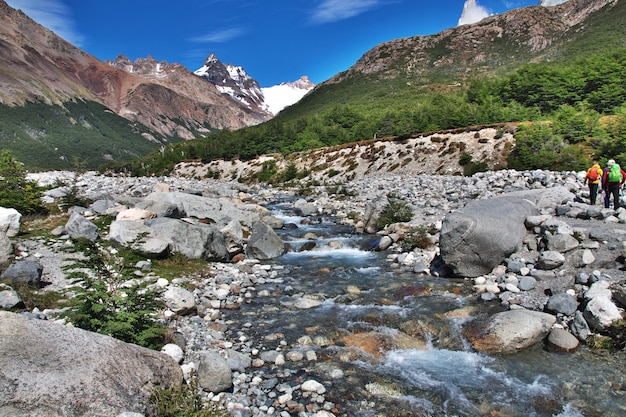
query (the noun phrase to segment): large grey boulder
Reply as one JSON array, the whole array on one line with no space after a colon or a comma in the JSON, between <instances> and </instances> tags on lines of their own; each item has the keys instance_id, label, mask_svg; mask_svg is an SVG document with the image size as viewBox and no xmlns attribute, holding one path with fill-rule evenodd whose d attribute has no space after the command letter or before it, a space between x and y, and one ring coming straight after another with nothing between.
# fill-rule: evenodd
<instances>
[{"instance_id":1,"label":"large grey boulder","mask_svg":"<svg viewBox=\"0 0 626 417\"><path fill-rule=\"evenodd\" d=\"M226 360L216 352L206 351L201 358L198 367L198 380L200 387L206 391L218 393L228 390L232 387L232 372Z\"/></svg>"},{"instance_id":2,"label":"large grey boulder","mask_svg":"<svg viewBox=\"0 0 626 417\"><path fill-rule=\"evenodd\" d=\"M146 222L150 230L151 236L165 241L169 243L170 252L181 254L191 259L203 259L209 261L225 262L229 260L229 255L223 235L216 226L199 223L193 224L183 220L166 218L159 218Z\"/></svg>"},{"instance_id":3,"label":"large grey boulder","mask_svg":"<svg viewBox=\"0 0 626 417\"><path fill-rule=\"evenodd\" d=\"M499 265L510 255L520 249L527 231L524 222L527 217L538 213L536 207L530 202L520 197L513 197L507 195L486 200L480 200L472 201L460 210L449 213L443 220L439 243L441 256L446 265L450 267L455 275L467 277L474 277L490 273L495 266Z\"/></svg>"},{"instance_id":4,"label":"large grey boulder","mask_svg":"<svg viewBox=\"0 0 626 417\"><path fill-rule=\"evenodd\" d=\"M78 213L73 213L68 221L64 227L66 231L73 240L77 240L84 239L91 241L96 241L99 237L99 230L97 226Z\"/></svg>"},{"instance_id":5,"label":"large grey boulder","mask_svg":"<svg viewBox=\"0 0 626 417\"><path fill-rule=\"evenodd\" d=\"M556 321L556 317L547 313L521 309L519 310L511 310L497 313L485 319L474 321L464 329L464 333L475 349L486 352L508 354L517 352L533 345L543 340L548 334L552 326Z\"/></svg>"},{"instance_id":6,"label":"large grey boulder","mask_svg":"<svg viewBox=\"0 0 626 417\"><path fill-rule=\"evenodd\" d=\"M175 205L180 213L184 213L185 216L200 219L210 219L219 227L224 227L233 219L239 221L245 226L250 227L264 216L270 214L268 210L259 205L240 203L225 197L208 197L179 192L155 192L146 196L144 200L143 207L149 207L151 204L158 203L162 205Z\"/></svg>"},{"instance_id":7,"label":"large grey boulder","mask_svg":"<svg viewBox=\"0 0 626 417\"><path fill-rule=\"evenodd\" d=\"M17 261L10 265L0 276L0 281L9 282L13 284L20 283L24 283L36 287L41 287L41 279L43 271L43 266L40 262L33 260L23 260L21 261Z\"/></svg>"},{"instance_id":8,"label":"large grey boulder","mask_svg":"<svg viewBox=\"0 0 626 417\"><path fill-rule=\"evenodd\" d=\"M115 416L125 412L148 414L148 399L153 387L171 387L180 385L183 379L181 369L173 359L165 354L122 342L114 338L47 321L39 320L8 312L0 312L0 416L58 417L77 416Z\"/></svg>"},{"instance_id":9,"label":"large grey boulder","mask_svg":"<svg viewBox=\"0 0 626 417\"><path fill-rule=\"evenodd\" d=\"M282 240L271 227L262 222L257 222L253 227L245 252L247 257L263 260L276 258L282 256L285 252L285 246Z\"/></svg>"},{"instance_id":10,"label":"large grey boulder","mask_svg":"<svg viewBox=\"0 0 626 417\"><path fill-rule=\"evenodd\" d=\"M4 233L9 237L13 237L19 234L21 225L21 215L16 209L12 208L8 208L0 207L0 232Z\"/></svg>"}]
</instances>

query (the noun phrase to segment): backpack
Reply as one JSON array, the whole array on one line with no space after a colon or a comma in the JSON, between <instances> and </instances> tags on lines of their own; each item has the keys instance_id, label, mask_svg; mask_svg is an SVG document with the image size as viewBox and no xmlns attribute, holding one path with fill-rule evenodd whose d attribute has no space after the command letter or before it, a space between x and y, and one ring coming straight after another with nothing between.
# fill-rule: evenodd
<instances>
[{"instance_id":1,"label":"backpack","mask_svg":"<svg viewBox=\"0 0 626 417\"><path fill-rule=\"evenodd\" d=\"M610 167L607 178L608 182L614 183L617 182L621 182L622 180L621 168L618 164L614 164Z\"/></svg>"},{"instance_id":2,"label":"backpack","mask_svg":"<svg viewBox=\"0 0 626 417\"><path fill-rule=\"evenodd\" d=\"M599 171L597 167L593 167L588 171L587 175L587 179L591 181L597 181L599 177Z\"/></svg>"}]
</instances>

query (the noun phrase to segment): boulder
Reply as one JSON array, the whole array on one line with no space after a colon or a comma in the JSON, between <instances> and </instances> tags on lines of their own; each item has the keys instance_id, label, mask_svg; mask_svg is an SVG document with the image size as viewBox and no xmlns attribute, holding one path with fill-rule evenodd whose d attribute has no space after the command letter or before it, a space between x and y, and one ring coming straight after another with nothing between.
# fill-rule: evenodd
<instances>
[{"instance_id":1,"label":"boulder","mask_svg":"<svg viewBox=\"0 0 626 417\"><path fill-rule=\"evenodd\" d=\"M253 227L251 233L245 252L248 257L258 259L264 260L276 258L282 256L285 252L285 245L281 239L271 227L262 222L257 222Z\"/></svg>"},{"instance_id":2,"label":"boulder","mask_svg":"<svg viewBox=\"0 0 626 417\"><path fill-rule=\"evenodd\" d=\"M24 260L20 261L17 261L10 265L0 276L0 281L9 282L13 284L20 283L24 283L36 287L42 287L41 279L43 271L43 266L40 262L32 260Z\"/></svg>"},{"instance_id":3,"label":"boulder","mask_svg":"<svg viewBox=\"0 0 626 417\"><path fill-rule=\"evenodd\" d=\"M439 243L441 256L446 265L451 268L455 275L467 277L474 277L487 274L496 266L502 263L507 257L521 248L526 233L525 220L528 216L537 214L537 210L530 202L518 197L503 196L485 200L472 201L460 210L451 212L443 220Z\"/></svg>"},{"instance_id":4,"label":"boulder","mask_svg":"<svg viewBox=\"0 0 626 417\"><path fill-rule=\"evenodd\" d=\"M165 354L120 341L111 337L43 320L39 320L8 312L0 312L0 416L44 416L48 417L83 416L114 416L131 411L148 415L148 399L153 387L173 387L181 385L183 380L181 369L175 361Z\"/></svg>"},{"instance_id":5,"label":"boulder","mask_svg":"<svg viewBox=\"0 0 626 417\"><path fill-rule=\"evenodd\" d=\"M96 241L99 237L99 230L97 226L78 213L72 213L69 220L64 227L66 231L73 240L77 240L84 239L91 241Z\"/></svg>"},{"instance_id":6,"label":"boulder","mask_svg":"<svg viewBox=\"0 0 626 417\"><path fill-rule=\"evenodd\" d=\"M559 293L551 296L548 300L545 307L546 312L557 314L563 314L567 316L573 316L577 309L579 304L575 296L571 295L567 293Z\"/></svg>"},{"instance_id":7,"label":"boulder","mask_svg":"<svg viewBox=\"0 0 626 417\"><path fill-rule=\"evenodd\" d=\"M232 372L226 360L216 352L206 351L202 356L199 363L197 372L199 385L203 390L215 393L219 393L228 390L232 387Z\"/></svg>"},{"instance_id":8,"label":"boulder","mask_svg":"<svg viewBox=\"0 0 626 417\"><path fill-rule=\"evenodd\" d=\"M475 349L489 353L496 353L508 354L517 352L533 345L544 339L548 334L556 320L555 316L545 313L520 309L501 312L483 319L476 320L464 328L464 333Z\"/></svg>"},{"instance_id":9,"label":"boulder","mask_svg":"<svg viewBox=\"0 0 626 417\"><path fill-rule=\"evenodd\" d=\"M7 235L9 237L13 237L19 234L21 225L21 215L16 209L12 208L8 208L0 207L0 231Z\"/></svg>"},{"instance_id":10,"label":"boulder","mask_svg":"<svg viewBox=\"0 0 626 417\"><path fill-rule=\"evenodd\" d=\"M14 253L13 245L11 241L4 232L0 232L0 269L7 263L8 263Z\"/></svg>"},{"instance_id":11,"label":"boulder","mask_svg":"<svg viewBox=\"0 0 626 417\"><path fill-rule=\"evenodd\" d=\"M225 227L230 221L234 219L249 227L260 220L261 216L269 214L269 210L255 204L242 204L225 197L208 197L179 192L155 192L148 195L144 200L146 203L153 202L164 204L175 205L180 213L185 213L186 216L201 219L209 219L216 223L218 227Z\"/></svg>"},{"instance_id":12,"label":"boulder","mask_svg":"<svg viewBox=\"0 0 626 417\"><path fill-rule=\"evenodd\" d=\"M18 293L9 286L5 284L0 284L0 309L5 309L9 310L21 308L25 307L23 302L21 298Z\"/></svg>"},{"instance_id":13,"label":"boulder","mask_svg":"<svg viewBox=\"0 0 626 417\"><path fill-rule=\"evenodd\" d=\"M225 262L229 260L229 255L223 234L214 226L200 223L193 224L183 220L166 218L159 218L146 222L150 230L151 236L165 241L169 243L170 252L179 253L191 259L203 259L209 261Z\"/></svg>"},{"instance_id":14,"label":"boulder","mask_svg":"<svg viewBox=\"0 0 626 417\"><path fill-rule=\"evenodd\" d=\"M190 291L181 287L171 286L163 293L163 298L168 309L179 315L195 314L197 308L196 306L194 294Z\"/></svg>"},{"instance_id":15,"label":"boulder","mask_svg":"<svg viewBox=\"0 0 626 417\"><path fill-rule=\"evenodd\" d=\"M240 223L236 220L233 220L220 230L223 235L225 240L225 244L228 252L231 256L235 254L243 252L244 243L243 236L243 230Z\"/></svg>"},{"instance_id":16,"label":"boulder","mask_svg":"<svg viewBox=\"0 0 626 417\"><path fill-rule=\"evenodd\" d=\"M130 221L144 220L151 219L157 217L156 213L151 211L135 207L120 211L117 215L116 218L117 221L125 220Z\"/></svg>"},{"instance_id":17,"label":"boulder","mask_svg":"<svg viewBox=\"0 0 626 417\"><path fill-rule=\"evenodd\" d=\"M556 352L573 352L578 347L579 343L578 339L568 331L560 328L553 328L550 332L547 338L546 343L549 350Z\"/></svg>"}]
</instances>

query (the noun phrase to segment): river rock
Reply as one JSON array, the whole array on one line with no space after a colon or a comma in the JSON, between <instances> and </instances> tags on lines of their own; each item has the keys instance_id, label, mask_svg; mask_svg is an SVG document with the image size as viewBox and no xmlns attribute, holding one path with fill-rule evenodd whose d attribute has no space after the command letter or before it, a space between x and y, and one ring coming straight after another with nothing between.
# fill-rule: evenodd
<instances>
[{"instance_id":1,"label":"river rock","mask_svg":"<svg viewBox=\"0 0 626 417\"><path fill-rule=\"evenodd\" d=\"M43 271L43 266L39 261L31 260L24 260L20 261L17 261L10 265L0 276L0 281L15 283L24 283L36 287L42 287L41 279Z\"/></svg>"},{"instance_id":2,"label":"river rock","mask_svg":"<svg viewBox=\"0 0 626 417\"><path fill-rule=\"evenodd\" d=\"M197 370L199 386L206 391L218 393L228 390L232 387L232 372L225 359L216 352L207 351L202 354Z\"/></svg>"},{"instance_id":3,"label":"river rock","mask_svg":"<svg viewBox=\"0 0 626 417\"><path fill-rule=\"evenodd\" d=\"M97 226L78 213L72 213L68 221L64 226L66 231L73 240L77 240L84 239L91 241L96 241L99 237L99 230Z\"/></svg>"},{"instance_id":4,"label":"river rock","mask_svg":"<svg viewBox=\"0 0 626 417\"><path fill-rule=\"evenodd\" d=\"M577 300L574 296L567 293L559 293L551 296L548 300L545 307L546 312L557 314L563 314L567 316L573 316L577 309L579 304Z\"/></svg>"},{"instance_id":5,"label":"river rock","mask_svg":"<svg viewBox=\"0 0 626 417\"><path fill-rule=\"evenodd\" d=\"M14 252L13 248L13 244L6 234L0 231L0 268L2 268L5 264L9 262Z\"/></svg>"},{"instance_id":6,"label":"river rock","mask_svg":"<svg viewBox=\"0 0 626 417\"><path fill-rule=\"evenodd\" d=\"M208 261L225 262L229 260L229 254L225 242L223 234L214 226L200 223L193 224L183 220L166 218L157 218L146 222L152 236L168 242L171 252L175 253L179 253L191 259L203 259Z\"/></svg>"},{"instance_id":7,"label":"river rock","mask_svg":"<svg viewBox=\"0 0 626 417\"><path fill-rule=\"evenodd\" d=\"M195 314L197 308L194 295L191 291L181 287L171 285L163 294L163 298L168 309L179 315Z\"/></svg>"},{"instance_id":8,"label":"river rock","mask_svg":"<svg viewBox=\"0 0 626 417\"><path fill-rule=\"evenodd\" d=\"M281 239L271 227L262 222L257 222L253 227L251 233L245 252L248 257L263 260L272 259L281 256L285 253L285 245Z\"/></svg>"},{"instance_id":9,"label":"river rock","mask_svg":"<svg viewBox=\"0 0 626 417\"><path fill-rule=\"evenodd\" d=\"M464 333L475 349L486 352L507 354L514 353L531 346L537 343L545 338L556 320L555 316L545 313L534 311L519 309L497 313L485 319L476 320L464 328Z\"/></svg>"},{"instance_id":10,"label":"river rock","mask_svg":"<svg viewBox=\"0 0 626 417\"><path fill-rule=\"evenodd\" d=\"M180 213L184 213L185 216L201 219L212 220L219 227L224 227L233 219L249 227L260 220L262 215L268 215L269 211L263 207L255 204L246 204L234 201L225 197L208 197L180 192L156 192L150 194L145 197L144 201L171 205L175 205Z\"/></svg>"},{"instance_id":11,"label":"river rock","mask_svg":"<svg viewBox=\"0 0 626 417\"><path fill-rule=\"evenodd\" d=\"M9 286L5 284L0 284L0 309L5 309L10 310L20 308L25 308L22 300L18 293Z\"/></svg>"},{"instance_id":12,"label":"river rock","mask_svg":"<svg viewBox=\"0 0 626 417\"><path fill-rule=\"evenodd\" d=\"M55 417L78 416L112 416L131 411L147 414L147 403L153 387L177 387L182 383L182 373L177 363L167 355L102 335L48 321L39 320L8 312L0 312L0 416L36 416Z\"/></svg>"},{"instance_id":13,"label":"river rock","mask_svg":"<svg viewBox=\"0 0 626 417\"><path fill-rule=\"evenodd\" d=\"M578 339L568 331L560 328L555 328L550 331L546 342L548 349L558 352L573 352L578 347L579 343Z\"/></svg>"},{"instance_id":14,"label":"river rock","mask_svg":"<svg viewBox=\"0 0 626 417\"><path fill-rule=\"evenodd\" d=\"M455 275L471 277L487 274L496 266L500 264L510 255L520 249L526 233L524 222L528 216L537 214L536 208L529 202L521 198L504 196L490 199L472 201L460 210L451 212L444 218L439 241L441 255L443 260L453 271Z\"/></svg>"},{"instance_id":15,"label":"river rock","mask_svg":"<svg viewBox=\"0 0 626 417\"><path fill-rule=\"evenodd\" d=\"M540 254L536 264L536 267L541 270L550 270L555 269L559 267L565 263L565 257L560 252L556 251L545 251Z\"/></svg>"},{"instance_id":16,"label":"river rock","mask_svg":"<svg viewBox=\"0 0 626 417\"><path fill-rule=\"evenodd\" d=\"M0 207L0 232L2 232L9 237L13 237L19 234L21 225L21 215L16 209L12 208L8 208Z\"/></svg>"}]
</instances>

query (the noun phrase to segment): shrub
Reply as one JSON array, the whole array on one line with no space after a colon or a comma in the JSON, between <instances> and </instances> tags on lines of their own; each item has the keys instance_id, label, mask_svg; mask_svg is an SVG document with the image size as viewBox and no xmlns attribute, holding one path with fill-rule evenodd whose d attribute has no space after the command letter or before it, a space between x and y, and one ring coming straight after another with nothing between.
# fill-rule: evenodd
<instances>
[{"instance_id":1,"label":"shrub","mask_svg":"<svg viewBox=\"0 0 626 417\"><path fill-rule=\"evenodd\" d=\"M223 405L215 403L204 404L201 396L198 391L198 381L196 376L192 375L189 384L184 384L180 386L171 388L155 388L150 397L150 402L153 408L156 417L221 417L232 416L225 409Z\"/></svg>"},{"instance_id":2,"label":"shrub","mask_svg":"<svg viewBox=\"0 0 626 417\"><path fill-rule=\"evenodd\" d=\"M155 320L155 314L163 305L158 291L135 282L128 277L123 258L118 256L112 248L105 248L90 241L79 245L86 256L67 268L73 270L68 277L80 280L80 285L75 289L76 294L70 301L70 308L63 314L77 327L111 336L127 342L153 349L160 349L165 342L167 328Z\"/></svg>"},{"instance_id":3,"label":"shrub","mask_svg":"<svg viewBox=\"0 0 626 417\"><path fill-rule=\"evenodd\" d=\"M376 228L382 229L391 224L410 221L413 217L413 211L408 204L400 200L391 197L388 202L382 210L376 220Z\"/></svg>"},{"instance_id":4,"label":"shrub","mask_svg":"<svg viewBox=\"0 0 626 417\"><path fill-rule=\"evenodd\" d=\"M46 209L41 205L41 191L36 183L26 179L26 173L21 163L17 161L9 150L3 150L0 156L0 206L15 209L22 214L46 213Z\"/></svg>"}]
</instances>

